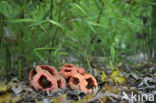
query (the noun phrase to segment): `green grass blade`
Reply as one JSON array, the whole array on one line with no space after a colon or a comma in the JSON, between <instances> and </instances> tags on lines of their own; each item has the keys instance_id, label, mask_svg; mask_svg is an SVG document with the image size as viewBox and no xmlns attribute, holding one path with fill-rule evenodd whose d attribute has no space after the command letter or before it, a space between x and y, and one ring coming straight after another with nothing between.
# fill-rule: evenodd
<instances>
[{"instance_id":1,"label":"green grass blade","mask_svg":"<svg viewBox=\"0 0 156 103\"><path fill-rule=\"evenodd\" d=\"M112 8L106 0L103 0L103 1L106 7L107 6L112 12Z\"/></svg>"},{"instance_id":2,"label":"green grass blade","mask_svg":"<svg viewBox=\"0 0 156 103\"><path fill-rule=\"evenodd\" d=\"M63 30L64 30L64 27L59 23L52 20L46 20L49 22L59 27Z\"/></svg>"},{"instance_id":3,"label":"green grass blade","mask_svg":"<svg viewBox=\"0 0 156 103\"><path fill-rule=\"evenodd\" d=\"M7 9L7 5L4 3L0 1L0 14L3 15L7 18L9 17Z\"/></svg>"},{"instance_id":4,"label":"green grass blade","mask_svg":"<svg viewBox=\"0 0 156 103\"><path fill-rule=\"evenodd\" d=\"M7 20L3 20L11 23L15 23L28 22L34 22L36 20L30 19L11 19Z\"/></svg>"},{"instance_id":5,"label":"green grass blade","mask_svg":"<svg viewBox=\"0 0 156 103\"><path fill-rule=\"evenodd\" d=\"M148 1L147 3L151 5L156 5L156 3L155 3Z\"/></svg>"},{"instance_id":6,"label":"green grass blade","mask_svg":"<svg viewBox=\"0 0 156 103\"><path fill-rule=\"evenodd\" d=\"M28 26L31 27L41 25L41 24L47 22L44 20L39 20L41 21L36 21L33 23Z\"/></svg>"},{"instance_id":7,"label":"green grass blade","mask_svg":"<svg viewBox=\"0 0 156 103\"><path fill-rule=\"evenodd\" d=\"M77 4L76 3L72 3L72 7L73 6L79 9L83 14L87 15L87 14L83 8Z\"/></svg>"},{"instance_id":8,"label":"green grass blade","mask_svg":"<svg viewBox=\"0 0 156 103\"><path fill-rule=\"evenodd\" d=\"M95 22L91 21L87 21L88 23L94 26L103 27L104 27L104 26Z\"/></svg>"},{"instance_id":9,"label":"green grass blade","mask_svg":"<svg viewBox=\"0 0 156 103\"><path fill-rule=\"evenodd\" d=\"M115 56L115 49L112 45L110 48L111 57L113 62L114 62Z\"/></svg>"},{"instance_id":10,"label":"green grass blade","mask_svg":"<svg viewBox=\"0 0 156 103\"><path fill-rule=\"evenodd\" d=\"M116 18L118 19L126 23L127 23L133 27L138 27L136 28L140 27L140 26L130 21L125 18Z\"/></svg>"}]
</instances>

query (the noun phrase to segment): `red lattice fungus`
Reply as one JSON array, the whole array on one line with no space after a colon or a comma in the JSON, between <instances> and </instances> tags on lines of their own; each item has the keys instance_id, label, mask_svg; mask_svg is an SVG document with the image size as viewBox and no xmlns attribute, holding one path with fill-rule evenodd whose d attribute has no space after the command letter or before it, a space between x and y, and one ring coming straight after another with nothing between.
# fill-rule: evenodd
<instances>
[{"instance_id":1,"label":"red lattice fungus","mask_svg":"<svg viewBox=\"0 0 156 103\"><path fill-rule=\"evenodd\" d=\"M60 88L65 88L66 86L66 82L64 78L58 73L54 67L46 65L38 65L40 66L36 66L35 70L32 70L31 68L29 76L30 85L36 90L42 89L44 91L50 91L52 92Z\"/></svg>"},{"instance_id":2,"label":"red lattice fungus","mask_svg":"<svg viewBox=\"0 0 156 103\"><path fill-rule=\"evenodd\" d=\"M70 88L74 89L78 89L86 93L91 93L93 90L94 87L95 89L98 85L96 80L91 74L87 74L83 75L78 74L72 77L71 78L69 82L69 84Z\"/></svg>"},{"instance_id":3,"label":"red lattice fungus","mask_svg":"<svg viewBox=\"0 0 156 103\"><path fill-rule=\"evenodd\" d=\"M67 83L68 83L71 77L77 74L81 74L82 75L86 74L86 71L82 68L75 66L77 65L71 64L67 64L65 65L61 67L60 66L60 70L59 73L65 78Z\"/></svg>"}]
</instances>

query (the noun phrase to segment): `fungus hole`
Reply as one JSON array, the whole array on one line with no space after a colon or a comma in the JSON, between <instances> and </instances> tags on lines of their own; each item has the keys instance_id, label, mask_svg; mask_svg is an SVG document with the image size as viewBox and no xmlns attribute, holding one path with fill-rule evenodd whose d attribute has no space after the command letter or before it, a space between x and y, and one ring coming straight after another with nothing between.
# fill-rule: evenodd
<instances>
[{"instance_id":1,"label":"fungus hole","mask_svg":"<svg viewBox=\"0 0 156 103\"><path fill-rule=\"evenodd\" d=\"M93 89L94 86L95 88L94 82L92 78L89 78L85 80L88 82L88 83L86 87L88 89Z\"/></svg>"},{"instance_id":2,"label":"fungus hole","mask_svg":"<svg viewBox=\"0 0 156 103\"><path fill-rule=\"evenodd\" d=\"M71 72L71 70L67 69L63 70L66 72Z\"/></svg>"},{"instance_id":3,"label":"fungus hole","mask_svg":"<svg viewBox=\"0 0 156 103\"><path fill-rule=\"evenodd\" d=\"M72 68L74 66L72 65L66 65L63 67L67 67Z\"/></svg>"},{"instance_id":4,"label":"fungus hole","mask_svg":"<svg viewBox=\"0 0 156 103\"><path fill-rule=\"evenodd\" d=\"M42 69L48 71L51 75L55 75L55 70L54 72L53 68L46 66L41 66Z\"/></svg>"},{"instance_id":5,"label":"fungus hole","mask_svg":"<svg viewBox=\"0 0 156 103\"><path fill-rule=\"evenodd\" d=\"M78 85L80 82L78 78L74 77L73 78L72 83L76 85Z\"/></svg>"},{"instance_id":6,"label":"fungus hole","mask_svg":"<svg viewBox=\"0 0 156 103\"><path fill-rule=\"evenodd\" d=\"M34 70L32 70L30 76L32 80L33 78L33 77L38 73Z\"/></svg>"},{"instance_id":7,"label":"fungus hole","mask_svg":"<svg viewBox=\"0 0 156 103\"><path fill-rule=\"evenodd\" d=\"M60 79L58 80L57 81L58 88L62 88L62 82Z\"/></svg>"},{"instance_id":8,"label":"fungus hole","mask_svg":"<svg viewBox=\"0 0 156 103\"><path fill-rule=\"evenodd\" d=\"M43 89L50 88L52 85L53 84L49 81L47 79L43 74L39 79L38 82L41 87L43 87Z\"/></svg>"},{"instance_id":9,"label":"fungus hole","mask_svg":"<svg viewBox=\"0 0 156 103\"><path fill-rule=\"evenodd\" d=\"M66 80L67 83L69 83L71 76L69 76Z\"/></svg>"}]
</instances>

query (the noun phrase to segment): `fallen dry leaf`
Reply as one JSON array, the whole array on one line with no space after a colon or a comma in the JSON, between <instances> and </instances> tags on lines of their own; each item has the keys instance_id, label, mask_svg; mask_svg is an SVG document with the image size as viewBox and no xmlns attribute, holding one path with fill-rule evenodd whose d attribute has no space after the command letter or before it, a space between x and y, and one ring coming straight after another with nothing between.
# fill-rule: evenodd
<instances>
[{"instance_id":1,"label":"fallen dry leaf","mask_svg":"<svg viewBox=\"0 0 156 103\"><path fill-rule=\"evenodd\" d=\"M11 94L9 93L5 94L0 96L0 103L10 103Z\"/></svg>"},{"instance_id":2,"label":"fallen dry leaf","mask_svg":"<svg viewBox=\"0 0 156 103\"><path fill-rule=\"evenodd\" d=\"M0 93L5 92L10 88L7 86L7 84L6 86L4 82L0 82Z\"/></svg>"},{"instance_id":3,"label":"fallen dry leaf","mask_svg":"<svg viewBox=\"0 0 156 103\"><path fill-rule=\"evenodd\" d=\"M108 77L107 76L105 72L103 70L102 72L101 81L104 82L106 81Z\"/></svg>"},{"instance_id":4,"label":"fallen dry leaf","mask_svg":"<svg viewBox=\"0 0 156 103\"><path fill-rule=\"evenodd\" d=\"M11 101L11 103L16 103L22 100L22 97L20 96L16 96L18 97L14 97Z\"/></svg>"},{"instance_id":5,"label":"fallen dry leaf","mask_svg":"<svg viewBox=\"0 0 156 103\"><path fill-rule=\"evenodd\" d=\"M111 76L111 78L115 80L120 83L124 83L126 80L126 78L125 77L120 75L120 70L113 70Z\"/></svg>"}]
</instances>

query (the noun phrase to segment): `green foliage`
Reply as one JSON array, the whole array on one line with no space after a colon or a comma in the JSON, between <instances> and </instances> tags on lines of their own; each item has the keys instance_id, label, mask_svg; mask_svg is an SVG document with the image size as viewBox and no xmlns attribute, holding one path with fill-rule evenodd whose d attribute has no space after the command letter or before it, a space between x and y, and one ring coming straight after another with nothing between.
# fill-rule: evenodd
<instances>
[{"instance_id":1,"label":"green foliage","mask_svg":"<svg viewBox=\"0 0 156 103\"><path fill-rule=\"evenodd\" d=\"M108 58L108 63L113 69L113 64L119 63L119 59L123 54L125 55L134 54L142 52L149 52L146 50L150 49L149 51L153 50L153 47L149 46L148 42L151 40L148 37L152 38L151 27L152 22L151 21L152 5L156 4L150 0L72 0L74 1L66 0L47 0L43 1L37 0L0 0L0 17L3 17L3 21L1 18L1 24L4 23L1 27L5 26L10 31L11 35L16 35L18 38L18 42L12 42L9 45L9 51L11 54L11 58L16 58L17 61L21 60L19 63L19 68L23 68L23 63L26 63L26 65L32 65L34 61L38 63L51 64L57 66L61 64L65 56L75 55L79 59L79 63L82 64L86 60L90 72L92 72L92 68L90 64L89 57L96 56L104 56ZM4 66L4 61L7 62L5 59L1 60L0 61L2 68L6 68L8 66ZM145 33L147 34L146 38L140 38L137 36L138 32L141 36ZM9 42L3 40L0 48L5 48L4 46L5 42ZM147 18L147 22L148 23L144 24L144 19L141 18ZM1 33L2 37L0 37L0 41L5 34L6 33ZM12 64L12 68L16 67L16 64ZM1 55L5 55L0 49ZM19 69L19 73L21 73L22 69ZM144 48L146 44L146 49ZM4 58L2 56L0 58Z\"/></svg>"}]
</instances>

